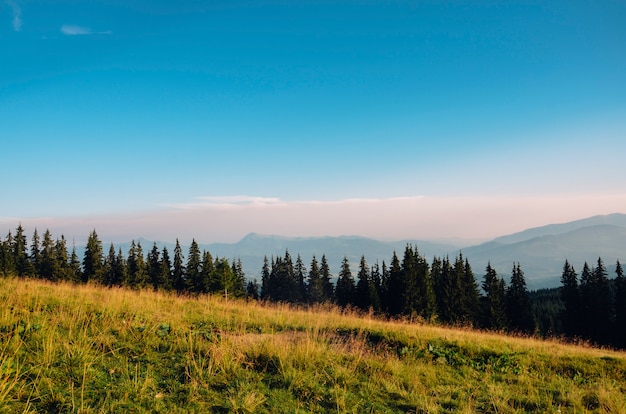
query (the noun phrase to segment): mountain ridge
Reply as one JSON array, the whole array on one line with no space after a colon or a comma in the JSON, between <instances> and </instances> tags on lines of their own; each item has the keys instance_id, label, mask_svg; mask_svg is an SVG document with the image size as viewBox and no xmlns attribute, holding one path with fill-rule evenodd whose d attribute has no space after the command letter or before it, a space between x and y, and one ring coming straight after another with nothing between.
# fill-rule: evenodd
<instances>
[{"instance_id":1,"label":"mountain ridge","mask_svg":"<svg viewBox=\"0 0 626 414\"><path fill-rule=\"evenodd\" d=\"M603 259L612 279L616 261L626 259L626 214L614 213L607 215L599 215L564 223L550 224L495 238L483 243L469 246L418 239L408 239L393 241L384 241L356 235L337 236L295 237L261 234L253 232L247 234L235 243L199 243L200 249L209 251L215 257L225 257L231 259L241 259L245 273L249 279L259 279L264 258L281 257L288 251L294 259L300 254L305 265L309 265L314 255L319 261L322 255L326 255L332 274L337 274L344 256L348 258L354 274L361 257L365 257L370 266L377 262L389 264L395 250L400 258L407 244L416 245L420 253L429 260L436 256L455 256L460 253L470 261L479 284L487 263L491 263L498 274L508 281L513 264L519 262L525 274L529 290L559 286L563 263L567 260L577 269L582 269L583 263L595 264L599 256ZM152 247L154 242L162 249L165 245L172 256L175 243L154 241L139 237L145 255ZM116 250L120 248L126 252L130 243L115 244ZM181 244L185 257L188 251L188 244Z\"/></svg>"}]
</instances>

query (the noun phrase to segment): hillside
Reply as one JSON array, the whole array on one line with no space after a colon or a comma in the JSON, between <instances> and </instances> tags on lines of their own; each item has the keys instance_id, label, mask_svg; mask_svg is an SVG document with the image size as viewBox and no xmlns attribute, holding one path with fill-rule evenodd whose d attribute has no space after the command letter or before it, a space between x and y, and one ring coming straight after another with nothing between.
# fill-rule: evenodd
<instances>
[{"instance_id":1,"label":"hillside","mask_svg":"<svg viewBox=\"0 0 626 414\"><path fill-rule=\"evenodd\" d=\"M208 412L467 412L555 412L566 413L591 412L622 413L626 408L626 353L544 341L396 321L385 321L329 307L299 309L204 296L195 299L147 291L134 291L2 278L0 282L0 402L1 412L153 412L157 413Z\"/></svg>"}]
</instances>

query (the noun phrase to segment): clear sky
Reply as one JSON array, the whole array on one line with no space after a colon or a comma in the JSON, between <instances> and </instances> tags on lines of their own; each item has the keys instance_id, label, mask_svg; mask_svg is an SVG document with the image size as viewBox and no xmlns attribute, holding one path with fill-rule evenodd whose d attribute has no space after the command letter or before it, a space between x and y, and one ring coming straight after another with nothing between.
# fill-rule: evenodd
<instances>
[{"instance_id":1,"label":"clear sky","mask_svg":"<svg viewBox=\"0 0 626 414\"><path fill-rule=\"evenodd\" d=\"M250 231L294 236L355 234L383 238L488 238L545 224L626 210L626 2L620 0L584 1L318 1L0 0L0 230L3 236L20 222L26 227L50 228L55 236L85 238L92 228L113 241L142 237L171 240L236 241Z\"/></svg>"}]
</instances>

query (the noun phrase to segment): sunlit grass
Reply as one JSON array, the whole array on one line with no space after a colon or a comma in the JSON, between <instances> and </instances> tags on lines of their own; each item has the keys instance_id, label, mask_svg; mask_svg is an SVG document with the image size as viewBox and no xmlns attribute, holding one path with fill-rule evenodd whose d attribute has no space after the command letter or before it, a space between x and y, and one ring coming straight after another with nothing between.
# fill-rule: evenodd
<instances>
[{"instance_id":1,"label":"sunlit grass","mask_svg":"<svg viewBox=\"0 0 626 414\"><path fill-rule=\"evenodd\" d=\"M211 297L187 298L167 293L57 284L10 278L0 280L0 412L362 412L472 413L557 412L626 412L626 353L537 339L399 321L388 321L327 305L307 309Z\"/></svg>"}]
</instances>

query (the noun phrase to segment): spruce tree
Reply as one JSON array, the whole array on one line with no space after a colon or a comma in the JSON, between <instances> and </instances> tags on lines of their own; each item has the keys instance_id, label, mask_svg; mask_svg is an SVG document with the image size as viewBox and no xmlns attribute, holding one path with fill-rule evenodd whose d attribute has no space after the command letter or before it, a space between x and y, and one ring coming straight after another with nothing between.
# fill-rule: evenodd
<instances>
[{"instance_id":1,"label":"spruce tree","mask_svg":"<svg viewBox=\"0 0 626 414\"><path fill-rule=\"evenodd\" d=\"M34 270L29 259L27 251L27 245L26 236L23 228L20 222L16 230L16 234L13 240L13 260L16 270L18 276L23 276L32 275Z\"/></svg>"},{"instance_id":2,"label":"spruce tree","mask_svg":"<svg viewBox=\"0 0 626 414\"><path fill-rule=\"evenodd\" d=\"M320 303L324 301L324 292L321 273L319 267L316 257L314 255L309 269L307 289L307 296L310 303Z\"/></svg>"},{"instance_id":3,"label":"spruce tree","mask_svg":"<svg viewBox=\"0 0 626 414\"><path fill-rule=\"evenodd\" d=\"M17 274L14 258L13 249L14 240L11 231L7 235L6 240L2 244L2 255L0 258L1 261L0 264L2 271L5 276Z\"/></svg>"},{"instance_id":4,"label":"spruce tree","mask_svg":"<svg viewBox=\"0 0 626 414\"><path fill-rule=\"evenodd\" d=\"M185 278L186 284L186 289L190 292L199 293L203 293L202 272L202 266L201 268L202 260L201 253L198 245L194 238L192 239L187 258Z\"/></svg>"},{"instance_id":5,"label":"spruce tree","mask_svg":"<svg viewBox=\"0 0 626 414\"><path fill-rule=\"evenodd\" d=\"M349 262L346 256L343 257L341 268L336 285L336 289L337 305L344 307L355 304L354 303L355 283L351 271Z\"/></svg>"},{"instance_id":6,"label":"spruce tree","mask_svg":"<svg viewBox=\"0 0 626 414\"><path fill-rule=\"evenodd\" d=\"M61 280L66 281L70 280L70 262L67 249L67 244L64 235L61 235L61 238L56 241L54 249L55 251L54 268L54 272L58 275L57 280Z\"/></svg>"},{"instance_id":7,"label":"spruce tree","mask_svg":"<svg viewBox=\"0 0 626 414\"><path fill-rule=\"evenodd\" d=\"M52 281L58 281L59 274L54 272L57 271L55 263L56 255L55 248L55 244L50 231L46 229L43 239L40 252L36 261L38 268L39 277Z\"/></svg>"},{"instance_id":8,"label":"spruce tree","mask_svg":"<svg viewBox=\"0 0 626 414\"><path fill-rule=\"evenodd\" d=\"M166 246L164 246L162 251L160 263L160 274L156 288L165 290L169 291L173 289L172 282L172 265L168 250Z\"/></svg>"},{"instance_id":9,"label":"spruce tree","mask_svg":"<svg viewBox=\"0 0 626 414\"><path fill-rule=\"evenodd\" d=\"M303 262L299 253L294 267L294 273L296 288L296 293L294 299L295 302L302 303L306 301L306 267Z\"/></svg>"},{"instance_id":10,"label":"spruce tree","mask_svg":"<svg viewBox=\"0 0 626 414\"><path fill-rule=\"evenodd\" d=\"M428 320L432 318L435 313L436 303L429 267L427 262L419 253L417 246L406 245L402 266L404 305L403 314L419 316Z\"/></svg>"},{"instance_id":11,"label":"spruce tree","mask_svg":"<svg viewBox=\"0 0 626 414\"><path fill-rule=\"evenodd\" d=\"M357 277L357 281L355 295L355 305L362 310L368 310L372 303L370 288L370 277L369 268L366 261L365 256L362 256L360 261L359 270Z\"/></svg>"},{"instance_id":12,"label":"spruce tree","mask_svg":"<svg viewBox=\"0 0 626 414\"><path fill-rule=\"evenodd\" d=\"M374 291L371 296L372 296L372 305L375 312L379 312L383 309L382 305L384 292L383 287L382 276L379 265L377 261L371 268L370 275L371 279L371 283L373 287Z\"/></svg>"},{"instance_id":13,"label":"spruce tree","mask_svg":"<svg viewBox=\"0 0 626 414\"><path fill-rule=\"evenodd\" d=\"M73 245L72 252L70 258L69 280L74 283L80 283L83 279L83 274L80 261L76 251L76 247L77 246Z\"/></svg>"},{"instance_id":14,"label":"spruce tree","mask_svg":"<svg viewBox=\"0 0 626 414\"><path fill-rule=\"evenodd\" d=\"M507 328L506 313L505 298L504 281L498 277L497 272L492 267L489 261L483 281L482 288L486 295L482 299L482 320L481 325L488 329L501 330Z\"/></svg>"},{"instance_id":15,"label":"spruce tree","mask_svg":"<svg viewBox=\"0 0 626 414\"><path fill-rule=\"evenodd\" d=\"M320 267L322 285L323 297L323 302L332 302L335 300L334 295L334 287L332 281L332 277L328 263L324 253L322 256Z\"/></svg>"},{"instance_id":16,"label":"spruce tree","mask_svg":"<svg viewBox=\"0 0 626 414\"><path fill-rule=\"evenodd\" d=\"M82 281L85 283L89 281L93 281L100 284L102 281L104 268L103 263L104 260L103 253L102 243L99 239L95 229L90 234L88 238L83 260L83 266Z\"/></svg>"},{"instance_id":17,"label":"spruce tree","mask_svg":"<svg viewBox=\"0 0 626 414\"><path fill-rule=\"evenodd\" d=\"M148 254L146 263L147 267L148 278L150 283L154 290L158 290L159 286L161 274L161 270L160 251L156 243L154 241L152 248Z\"/></svg>"},{"instance_id":18,"label":"spruce tree","mask_svg":"<svg viewBox=\"0 0 626 414\"><path fill-rule=\"evenodd\" d=\"M184 258L182 253L182 249L179 243L179 239L176 239L176 243L174 251L173 265L172 274L172 286L179 294L185 290L185 270L183 262Z\"/></svg>"},{"instance_id":19,"label":"spruce tree","mask_svg":"<svg viewBox=\"0 0 626 414\"><path fill-rule=\"evenodd\" d=\"M619 259L616 264L615 295L615 327L614 331L616 335L615 341L617 346L626 347L626 281L621 264L620 265Z\"/></svg>"},{"instance_id":20,"label":"spruce tree","mask_svg":"<svg viewBox=\"0 0 626 414\"><path fill-rule=\"evenodd\" d=\"M260 298L268 301L271 297L270 276L270 267L268 258L264 255L264 261L262 269L261 286Z\"/></svg>"},{"instance_id":21,"label":"spruce tree","mask_svg":"<svg viewBox=\"0 0 626 414\"><path fill-rule=\"evenodd\" d=\"M523 271L522 271L519 263L513 266L510 284L506 292L507 314L511 330L529 333L534 330L534 324L529 293L527 289Z\"/></svg>"},{"instance_id":22,"label":"spruce tree","mask_svg":"<svg viewBox=\"0 0 626 414\"><path fill-rule=\"evenodd\" d=\"M564 306L563 314L561 318L563 322L563 330L566 335L573 336L580 334L579 323L580 325L581 300L577 275L573 266L566 260L563 269L561 280L560 296Z\"/></svg>"},{"instance_id":23,"label":"spruce tree","mask_svg":"<svg viewBox=\"0 0 626 414\"><path fill-rule=\"evenodd\" d=\"M402 314L405 310L404 303L404 290L405 288L402 269L400 262L395 251L394 251L389 270L388 287L387 297L388 309L390 315L395 316Z\"/></svg>"},{"instance_id":24,"label":"spruce tree","mask_svg":"<svg viewBox=\"0 0 626 414\"><path fill-rule=\"evenodd\" d=\"M107 286L112 286L117 284L117 272L118 268L117 263L117 256L114 244L112 242L109 247L108 254L105 258L104 263L104 273L103 284Z\"/></svg>"},{"instance_id":25,"label":"spruce tree","mask_svg":"<svg viewBox=\"0 0 626 414\"><path fill-rule=\"evenodd\" d=\"M42 277L47 279L49 277L44 277L41 275L40 250L40 240L37 228L35 228L33 234L30 249L29 261L30 263L29 268L31 269L30 274L35 273L37 277L42 278Z\"/></svg>"},{"instance_id":26,"label":"spruce tree","mask_svg":"<svg viewBox=\"0 0 626 414\"><path fill-rule=\"evenodd\" d=\"M260 288L258 283L256 279L253 280L248 282L246 286L246 298L249 299L253 300L257 300L261 297L259 292Z\"/></svg>"}]
</instances>

